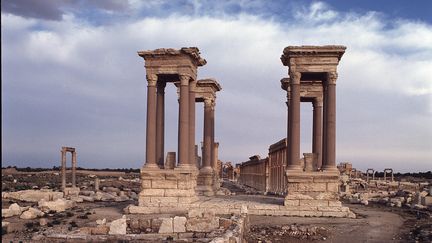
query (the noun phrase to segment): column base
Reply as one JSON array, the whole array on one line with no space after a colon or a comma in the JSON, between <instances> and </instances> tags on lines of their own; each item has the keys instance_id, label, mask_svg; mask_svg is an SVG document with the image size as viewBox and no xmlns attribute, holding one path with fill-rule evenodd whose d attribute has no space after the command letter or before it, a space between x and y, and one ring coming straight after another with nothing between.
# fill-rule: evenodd
<instances>
[{"instance_id":1,"label":"column base","mask_svg":"<svg viewBox=\"0 0 432 243\"><path fill-rule=\"evenodd\" d=\"M349 208L343 207L339 199L338 191L339 189L339 171L327 171L307 172L288 170L286 171L287 179L287 194L284 201L284 206L290 210L299 211L307 211L312 214L317 213L323 216L334 217L353 217L353 213L349 211Z\"/></svg>"},{"instance_id":2,"label":"column base","mask_svg":"<svg viewBox=\"0 0 432 243\"><path fill-rule=\"evenodd\" d=\"M195 190L198 172L197 169L187 170L183 168L178 170L162 169L151 169L143 168L141 171L141 179L142 183L138 201L140 206L145 207L179 207L182 205L194 202L198 200Z\"/></svg>"}]
</instances>

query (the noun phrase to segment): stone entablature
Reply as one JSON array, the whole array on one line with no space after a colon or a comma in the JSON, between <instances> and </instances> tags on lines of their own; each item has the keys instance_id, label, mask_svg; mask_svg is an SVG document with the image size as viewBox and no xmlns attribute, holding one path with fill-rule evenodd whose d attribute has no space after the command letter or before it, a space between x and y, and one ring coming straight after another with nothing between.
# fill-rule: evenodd
<instances>
[{"instance_id":1,"label":"stone entablature","mask_svg":"<svg viewBox=\"0 0 432 243\"><path fill-rule=\"evenodd\" d=\"M158 75L165 74L167 75L171 74L178 75L176 74L187 75L196 80L197 74L197 67L203 66L208 62L200 56L199 48L195 47L184 47L179 50L170 48L162 48L154 50L143 51L139 51L138 55L144 58L145 62L146 74L149 75ZM168 75L167 79L171 79Z\"/></svg>"}]
</instances>

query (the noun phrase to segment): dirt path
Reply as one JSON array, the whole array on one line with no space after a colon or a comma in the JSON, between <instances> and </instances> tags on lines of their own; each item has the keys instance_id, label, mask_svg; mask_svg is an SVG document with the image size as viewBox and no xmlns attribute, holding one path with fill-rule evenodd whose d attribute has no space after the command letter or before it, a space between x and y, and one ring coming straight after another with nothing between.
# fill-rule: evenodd
<instances>
[{"instance_id":1,"label":"dirt path","mask_svg":"<svg viewBox=\"0 0 432 243\"><path fill-rule=\"evenodd\" d=\"M307 227L315 226L324 229L322 236L317 240L324 240L327 242L341 243L374 242L403 242L400 237L399 230L403 224L404 220L401 216L395 213L384 211L377 208L350 205L350 209L360 216L356 219L334 218L280 217L254 216L250 216L250 222L251 228L261 227L265 229L266 227L271 226L292 225L294 224ZM310 242L310 239L299 239L295 237L282 237L268 233L260 238L264 242ZM251 235L247 240L250 242L258 242L258 238ZM260 232L258 228L257 232Z\"/></svg>"}]
</instances>

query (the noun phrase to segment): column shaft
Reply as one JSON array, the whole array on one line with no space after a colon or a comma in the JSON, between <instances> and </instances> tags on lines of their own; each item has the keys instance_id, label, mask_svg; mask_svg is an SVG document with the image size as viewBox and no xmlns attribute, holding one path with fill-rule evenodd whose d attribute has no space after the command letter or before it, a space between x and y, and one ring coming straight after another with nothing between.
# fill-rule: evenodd
<instances>
[{"instance_id":1,"label":"column shaft","mask_svg":"<svg viewBox=\"0 0 432 243\"><path fill-rule=\"evenodd\" d=\"M289 134L288 146L290 147L289 152L290 152L289 157L287 169L290 170L301 170L300 159L300 78L301 74L297 72L296 73L292 72L290 76L291 76L290 84L291 90L291 99L290 103L289 116L290 122L288 136Z\"/></svg>"},{"instance_id":2,"label":"column shaft","mask_svg":"<svg viewBox=\"0 0 432 243\"><path fill-rule=\"evenodd\" d=\"M313 103L313 137L312 141L313 145L312 147L312 151L317 157L316 165L317 169L322 167L322 102L321 100L316 98Z\"/></svg>"},{"instance_id":3,"label":"column shaft","mask_svg":"<svg viewBox=\"0 0 432 243\"><path fill-rule=\"evenodd\" d=\"M190 77L181 74L180 79L180 87L179 110L179 133L178 156L178 167L190 167L189 154L189 81Z\"/></svg>"},{"instance_id":4,"label":"column shaft","mask_svg":"<svg viewBox=\"0 0 432 243\"><path fill-rule=\"evenodd\" d=\"M211 100L209 99L205 99L204 102L204 120L203 145L202 166L201 171L207 172L211 172L212 171L211 162L211 152L212 146L211 139Z\"/></svg>"},{"instance_id":5,"label":"column shaft","mask_svg":"<svg viewBox=\"0 0 432 243\"><path fill-rule=\"evenodd\" d=\"M328 101L327 94L328 96L326 81L323 81L323 110L322 129L323 127L322 136L322 154L321 159L322 157L321 166L321 170L322 170L324 166L327 162L326 163L327 157L326 158L327 148L327 124L326 126L327 120L327 99Z\"/></svg>"},{"instance_id":6,"label":"column shaft","mask_svg":"<svg viewBox=\"0 0 432 243\"><path fill-rule=\"evenodd\" d=\"M196 166L197 156L196 158L195 147L195 96L196 98L195 91L196 81L194 81L189 84L189 161L191 165Z\"/></svg>"},{"instance_id":7,"label":"column shaft","mask_svg":"<svg viewBox=\"0 0 432 243\"><path fill-rule=\"evenodd\" d=\"M150 168L158 168L156 158L156 122L157 124L156 117L156 89L157 75L147 75L148 86L147 87L147 108L146 141L146 160L145 167Z\"/></svg>"},{"instance_id":8,"label":"column shaft","mask_svg":"<svg viewBox=\"0 0 432 243\"><path fill-rule=\"evenodd\" d=\"M288 161L290 161L290 146L288 146L288 142L290 139L290 123L291 125L290 116L290 109L291 97L289 85L288 84L287 91L287 103L286 101L287 109L287 131L286 144L285 161L285 166L288 166Z\"/></svg>"},{"instance_id":9,"label":"column shaft","mask_svg":"<svg viewBox=\"0 0 432 243\"><path fill-rule=\"evenodd\" d=\"M166 82L162 82L160 79L157 83L157 93L156 116L156 160L159 167L159 168L163 168L164 166L164 126L165 106L164 102L165 90Z\"/></svg>"},{"instance_id":10,"label":"column shaft","mask_svg":"<svg viewBox=\"0 0 432 243\"><path fill-rule=\"evenodd\" d=\"M72 152L72 187L76 187L76 164L77 166L76 152Z\"/></svg>"},{"instance_id":11,"label":"column shaft","mask_svg":"<svg viewBox=\"0 0 432 243\"><path fill-rule=\"evenodd\" d=\"M61 171L62 185L62 189L63 191L66 187L66 152L62 150L61 153Z\"/></svg>"},{"instance_id":12,"label":"column shaft","mask_svg":"<svg viewBox=\"0 0 432 243\"><path fill-rule=\"evenodd\" d=\"M215 114L215 106L214 99L211 107L210 118L211 126L210 124L211 130L211 166L214 171L216 170L216 166L217 160L216 162L215 147Z\"/></svg>"},{"instance_id":13,"label":"column shaft","mask_svg":"<svg viewBox=\"0 0 432 243\"><path fill-rule=\"evenodd\" d=\"M325 159L325 164L323 164L323 170L336 170L336 110L336 81L337 75L334 71L334 73L328 73L326 94L326 103L324 104L326 108L326 120L325 124L326 136L326 143L325 150L326 148Z\"/></svg>"}]
</instances>

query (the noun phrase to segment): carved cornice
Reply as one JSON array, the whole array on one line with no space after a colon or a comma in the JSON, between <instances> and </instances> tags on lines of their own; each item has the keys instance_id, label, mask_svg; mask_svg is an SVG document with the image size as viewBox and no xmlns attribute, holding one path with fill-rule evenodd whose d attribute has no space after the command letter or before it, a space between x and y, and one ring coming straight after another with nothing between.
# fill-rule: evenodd
<instances>
[{"instance_id":1,"label":"carved cornice","mask_svg":"<svg viewBox=\"0 0 432 243\"><path fill-rule=\"evenodd\" d=\"M345 46L337 45L327 45L323 46L289 46L284 48L281 58L283 65L288 66L289 64L289 60L291 57L304 56L327 57L337 57L339 61L340 60L344 53L346 49L346 47Z\"/></svg>"},{"instance_id":2,"label":"carved cornice","mask_svg":"<svg viewBox=\"0 0 432 243\"><path fill-rule=\"evenodd\" d=\"M145 60L149 58L160 57L165 56L186 55L190 57L194 62L197 66L203 66L207 63L206 60L200 57L200 53L198 48L196 47L184 47L180 49L181 50L170 48L161 48L153 50L142 51L138 51L138 55L144 58Z\"/></svg>"}]
</instances>

